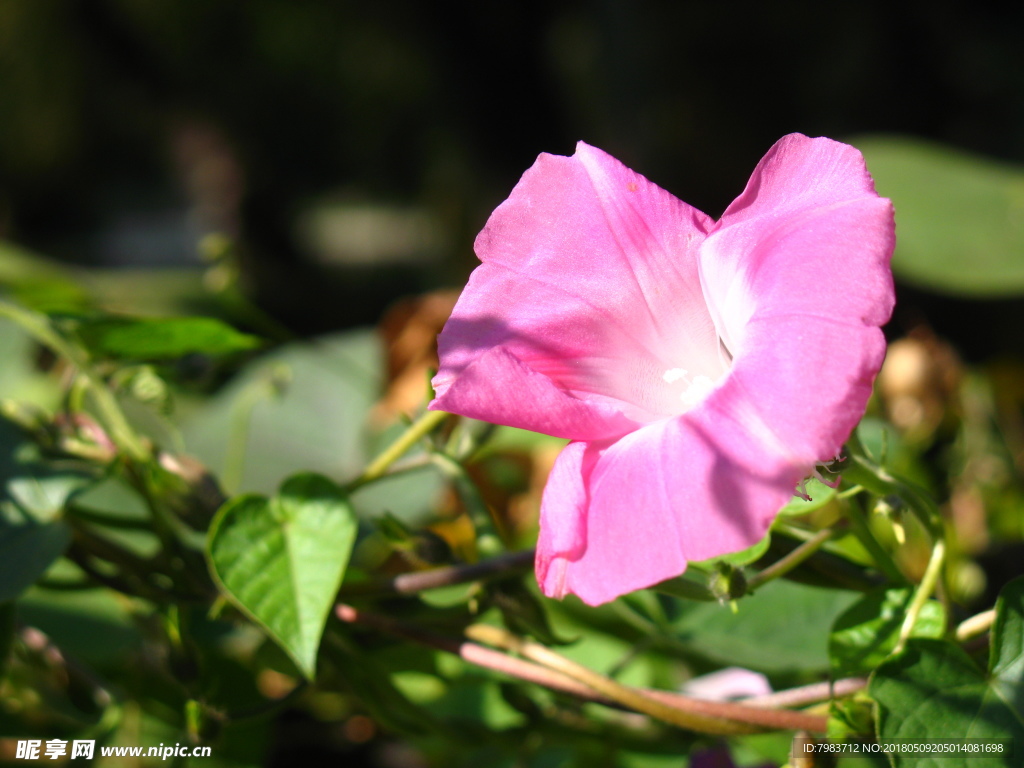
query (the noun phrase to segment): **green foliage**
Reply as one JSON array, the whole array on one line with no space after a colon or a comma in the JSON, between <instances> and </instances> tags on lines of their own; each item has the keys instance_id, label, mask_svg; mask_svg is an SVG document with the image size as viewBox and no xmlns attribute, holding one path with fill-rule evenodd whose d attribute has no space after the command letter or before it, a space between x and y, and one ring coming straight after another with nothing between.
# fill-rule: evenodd
<instances>
[{"instance_id":1,"label":"green foliage","mask_svg":"<svg viewBox=\"0 0 1024 768\"><path fill-rule=\"evenodd\" d=\"M816 478L812 478L803 483L807 498L796 496L780 510L779 516L799 516L808 514L830 503L837 496L837 489L825 484Z\"/></svg>"},{"instance_id":2,"label":"green foliage","mask_svg":"<svg viewBox=\"0 0 1024 768\"><path fill-rule=\"evenodd\" d=\"M907 609L913 596L909 588L881 588L866 594L835 620L829 640L829 651L833 673L836 678L868 674L881 664L895 649ZM911 637L941 638L945 633L946 619L942 605L936 601L927 601L914 625Z\"/></svg>"},{"instance_id":3,"label":"green foliage","mask_svg":"<svg viewBox=\"0 0 1024 768\"><path fill-rule=\"evenodd\" d=\"M808 479L809 501L797 497L783 508L770 534L747 550L690 565L683 576L596 608L542 597L529 571L529 554L505 550L533 541L542 476L563 441L437 413L381 426L377 404L390 364L375 333L363 330L265 348L219 319L134 316L107 311L109 290L146 304L114 274L87 281L72 272L33 269L30 257L0 272L0 282L37 311L2 302L0 398L0 669L6 661L5 695L19 706L6 733L74 738L88 732L106 744L198 741L217 745L211 767L262 764L275 723L306 722L317 744L328 730L349 749L365 737L373 748L399 740L426 765L677 765L712 741L645 715L635 699L610 707L561 691L567 662L631 689L680 690L693 678L739 666L762 673L776 688L872 675L870 690L830 697L829 737L950 735L958 727L1019 736L1022 618L1019 582L1002 593L987 674L953 637L936 586L976 565L955 536L974 471L1015 510L1022 496L1013 480L1013 429L1004 429L1002 412L975 393L963 409L950 405L943 428L909 438L886 420L884 401L844 448L839 489ZM786 760L790 733L714 738L719 756L745 766ZM1012 538L1016 517L1007 514L988 534ZM244 315L279 340L274 324L250 308ZM557 656L532 658L521 643L529 641ZM217 373L181 376L198 359ZM941 516L932 495L948 499L953 515Z\"/></svg>"},{"instance_id":4,"label":"green foliage","mask_svg":"<svg viewBox=\"0 0 1024 768\"><path fill-rule=\"evenodd\" d=\"M854 139L853 143L863 152L879 193L894 200L897 226L897 248L892 267L900 278L940 292L976 297L1018 295L1024 293L1024 211L1021 202L1024 191L1024 169L977 157L949 147L907 137L883 136Z\"/></svg>"},{"instance_id":5,"label":"green foliage","mask_svg":"<svg viewBox=\"0 0 1024 768\"><path fill-rule=\"evenodd\" d=\"M700 604L686 612L675 626L681 637L692 650L718 662L731 664L769 673L824 671L829 665L826 640L828 629L836 617L856 599L855 595L779 581L768 584L755 594L737 601L734 609L716 604Z\"/></svg>"},{"instance_id":6,"label":"green foliage","mask_svg":"<svg viewBox=\"0 0 1024 768\"><path fill-rule=\"evenodd\" d=\"M980 668L970 656L953 643L930 639L911 639L906 649L880 666L873 677L870 692L878 704L878 735L880 740L899 739L1002 739L1012 750L1024 740L1024 578L1018 578L1004 588L997 603L987 671ZM965 766L1019 766L1019 755L1012 755L1008 749L1002 756L957 756L957 764ZM942 759L897 757L892 759L895 767L945 765Z\"/></svg>"},{"instance_id":7,"label":"green foliage","mask_svg":"<svg viewBox=\"0 0 1024 768\"><path fill-rule=\"evenodd\" d=\"M307 474L292 477L282 485L278 495L269 499L255 495L238 496L219 511L210 528L208 550L211 569L222 587L240 609L254 619L286 650L306 676L313 679L321 634L343 577L355 539L357 523L346 495L340 488L322 476Z\"/></svg>"},{"instance_id":8,"label":"green foliage","mask_svg":"<svg viewBox=\"0 0 1024 768\"><path fill-rule=\"evenodd\" d=\"M71 530L62 513L69 499L95 482L95 476L71 469L52 466L33 461L21 462L16 455L9 455L5 461L0 460L3 486L0 490L0 603L16 598L37 580L66 551L71 539ZM0 425L0 443L5 442L2 437L10 437L7 425Z\"/></svg>"},{"instance_id":9,"label":"green foliage","mask_svg":"<svg viewBox=\"0 0 1024 768\"><path fill-rule=\"evenodd\" d=\"M132 360L157 360L181 357L190 354L222 355L251 350L259 346L261 342L256 337L241 333L217 319L200 317L172 318L135 318L102 317L82 321L75 330L88 349L96 355Z\"/></svg>"},{"instance_id":10,"label":"green foliage","mask_svg":"<svg viewBox=\"0 0 1024 768\"><path fill-rule=\"evenodd\" d=\"M16 598L37 580L57 558L61 556L70 542L70 531L62 521L43 523L34 521L12 506L4 505L0 509L0 602Z\"/></svg>"},{"instance_id":11,"label":"green foliage","mask_svg":"<svg viewBox=\"0 0 1024 768\"><path fill-rule=\"evenodd\" d=\"M403 430L400 424L378 436L366 427L367 416L379 394L383 365L378 339L369 331L357 331L281 346L246 365L230 383L183 418L181 428L190 452L202 461L233 492L273 493L284 479L297 472L313 471L338 478L358 476L374 453ZM422 519L442 486L436 474L418 472L388 478L354 492L352 502L362 515L379 515L389 512L405 520Z\"/></svg>"},{"instance_id":12,"label":"green foliage","mask_svg":"<svg viewBox=\"0 0 1024 768\"><path fill-rule=\"evenodd\" d=\"M23 304L34 309L51 312L71 312L83 310L91 303L88 293L79 283L74 280L68 270L58 264L8 242L0 241L0 286L6 289Z\"/></svg>"}]
</instances>

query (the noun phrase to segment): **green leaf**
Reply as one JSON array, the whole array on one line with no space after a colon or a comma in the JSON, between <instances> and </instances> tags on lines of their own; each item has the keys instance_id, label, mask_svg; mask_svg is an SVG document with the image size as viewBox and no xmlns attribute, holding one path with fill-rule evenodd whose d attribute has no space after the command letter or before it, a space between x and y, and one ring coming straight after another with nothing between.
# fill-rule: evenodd
<instances>
[{"instance_id":1,"label":"green leaf","mask_svg":"<svg viewBox=\"0 0 1024 768\"><path fill-rule=\"evenodd\" d=\"M48 312L59 311L80 311L89 305L89 296L73 279L71 271L66 267L8 242L0 241L0 286L9 290L20 303L38 311Z\"/></svg>"},{"instance_id":2,"label":"green leaf","mask_svg":"<svg viewBox=\"0 0 1024 768\"><path fill-rule=\"evenodd\" d=\"M71 539L70 528L62 517L64 506L71 496L94 482L94 477L74 472L63 472L36 465L19 466L15 464L6 471L18 473L8 479L0 496L0 602L16 598L37 580L66 549Z\"/></svg>"},{"instance_id":3,"label":"green leaf","mask_svg":"<svg viewBox=\"0 0 1024 768\"><path fill-rule=\"evenodd\" d=\"M816 478L811 478L805 482L804 486L808 499L800 496L794 496L779 512L779 516L798 516L806 514L825 506L837 495L838 490L822 482Z\"/></svg>"},{"instance_id":4,"label":"green leaf","mask_svg":"<svg viewBox=\"0 0 1024 768\"><path fill-rule=\"evenodd\" d=\"M327 618L343 577L356 536L357 522L344 492L329 480L316 474L301 474L288 479L274 498L246 494L230 501L219 510L210 528L207 553L213 574L233 603L256 621L289 654L306 677L314 678L317 652Z\"/></svg>"},{"instance_id":5,"label":"green leaf","mask_svg":"<svg viewBox=\"0 0 1024 768\"><path fill-rule=\"evenodd\" d=\"M401 423L383 434L372 436L367 428L368 413L380 397L384 368L380 339L374 331L360 330L316 339L315 343L304 342L285 345L251 363L213 398L197 409L181 427L188 450L222 480L233 463L228 457L244 455L244 465L237 491L272 494L283 479L296 472L315 471L337 479L356 477L371 459L406 429ZM403 474L366 486L353 494L353 507L368 517L378 517L388 511L407 523L415 523L435 509L435 500L442 487L441 477L430 468ZM251 406L253 388L261 388L270 370L286 366L291 378L285 391ZM246 425L243 431L237 427L240 420ZM244 441L236 440L244 432Z\"/></svg>"},{"instance_id":6,"label":"green leaf","mask_svg":"<svg viewBox=\"0 0 1024 768\"><path fill-rule=\"evenodd\" d=\"M126 318L105 317L95 320L86 320L78 327L78 335L89 349L96 354L118 358L149 360L174 358L193 353L221 355L253 349L260 346L260 340L253 336L239 332L221 321L207 317L163 318Z\"/></svg>"},{"instance_id":7,"label":"green leaf","mask_svg":"<svg viewBox=\"0 0 1024 768\"><path fill-rule=\"evenodd\" d=\"M100 589L77 591L56 591L32 587L17 602L19 620L42 631L64 652L99 670L116 670L117 675L126 673L126 659L141 651L143 642L142 631L133 612L136 606L112 590ZM128 673L133 680L140 679L137 672ZM68 561L60 561L59 566Z\"/></svg>"},{"instance_id":8,"label":"green leaf","mask_svg":"<svg viewBox=\"0 0 1024 768\"><path fill-rule=\"evenodd\" d=\"M0 602L16 598L37 580L66 549L71 539L69 526L62 521L39 523L24 517L20 520L10 518L4 512L0 512Z\"/></svg>"},{"instance_id":9,"label":"green leaf","mask_svg":"<svg viewBox=\"0 0 1024 768\"><path fill-rule=\"evenodd\" d=\"M996 618L992 631L988 673L981 670L965 652L952 643L929 639L910 640L905 650L879 666L868 690L878 705L877 727L879 740L902 739L993 739L1012 740L1014 750L1024 743L1024 578L1018 578L1004 588L996 605ZM969 768L1007 768L1019 765L1020 755L1003 754L998 756L958 757L955 764ZM897 756L892 761L895 767L910 766L916 768L941 767L949 764L948 760Z\"/></svg>"},{"instance_id":10,"label":"green leaf","mask_svg":"<svg viewBox=\"0 0 1024 768\"><path fill-rule=\"evenodd\" d=\"M896 212L897 244L892 266L898 278L944 293L971 296L1003 296L1024 294L1024 169L973 155L945 146L907 137L879 136L852 140L863 153L879 193L893 200Z\"/></svg>"},{"instance_id":11,"label":"green leaf","mask_svg":"<svg viewBox=\"0 0 1024 768\"><path fill-rule=\"evenodd\" d=\"M992 628L990 666L991 682L994 692L1016 712L1018 723L1024 728L1024 660L1024 577L1018 577L1007 585L1001 592L996 605L996 617Z\"/></svg>"},{"instance_id":12,"label":"green leaf","mask_svg":"<svg viewBox=\"0 0 1024 768\"><path fill-rule=\"evenodd\" d=\"M18 475L9 479L7 483L6 494L9 500L38 522L50 522L61 516L68 501L96 483L96 478L86 473L53 469L40 465L26 465Z\"/></svg>"},{"instance_id":13,"label":"green leaf","mask_svg":"<svg viewBox=\"0 0 1024 768\"><path fill-rule=\"evenodd\" d=\"M850 605L854 597L847 593L810 587L776 579L753 594L735 602L735 612L728 606L709 603L698 604L685 612L675 627L688 647L712 660L768 673L791 671L823 671L829 667L825 637L835 617Z\"/></svg>"},{"instance_id":14,"label":"green leaf","mask_svg":"<svg viewBox=\"0 0 1024 768\"><path fill-rule=\"evenodd\" d=\"M914 593L908 587L872 590L837 618L830 636L829 648L834 678L870 673L891 654L896 645L906 612ZM945 612L941 604L935 601L929 601L922 607L911 636L939 638L943 635L945 627Z\"/></svg>"},{"instance_id":15,"label":"green leaf","mask_svg":"<svg viewBox=\"0 0 1024 768\"><path fill-rule=\"evenodd\" d=\"M771 541L771 534L768 533L752 546L742 550L703 561L694 561L689 565L704 570L714 570L718 564L727 564L738 568L756 562L767 552Z\"/></svg>"}]
</instances>

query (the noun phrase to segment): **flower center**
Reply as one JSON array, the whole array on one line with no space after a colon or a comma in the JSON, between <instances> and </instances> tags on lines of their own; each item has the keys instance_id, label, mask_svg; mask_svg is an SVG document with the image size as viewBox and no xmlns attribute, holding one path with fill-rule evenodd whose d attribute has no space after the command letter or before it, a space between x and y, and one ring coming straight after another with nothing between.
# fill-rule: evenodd
<instances>
[{"instance_id":1,"label":"flower center","mask_svg":"<svg viewBox=\"0 0 1024 768\"><path fill-rule=\"evenodd\" d=\"M678 396L687 411L698 404L714 389L715 383L711 378L703 374L691 375L686 369L678 368L673 368L665 371L662 378L666 383L671 385L682 382L682 386L678 392Z\"/></svg>"},{"instance_id":2,"label":"flower center","mask_svg":"<svg viewBox=\"0 0 1024 768\"><path fill-rule=\"evenodd\" d=\"M717 359L708 365L702 366L704 372L678 367L666 369L661 376L663 382L669 386L669 396L670 408L677 413L688 411L699 404L715 389L719 382L725 378L732 366L732 356L724 343L719 339Z\"/></svg>"}]
</instances>

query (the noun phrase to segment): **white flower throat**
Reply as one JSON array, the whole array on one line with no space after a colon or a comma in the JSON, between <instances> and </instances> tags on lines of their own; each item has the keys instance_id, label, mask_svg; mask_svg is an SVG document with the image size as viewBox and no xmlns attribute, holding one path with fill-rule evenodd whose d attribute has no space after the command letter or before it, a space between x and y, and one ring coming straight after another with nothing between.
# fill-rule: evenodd
<instances>
[{"instance_id":1,"label":"white flower throat","mask_svg":"<svg viewBox=\"0 0 1024 768\"><path fill-rule=\"evenodd\" d=\"M683 383L684 387L679 393L679 397L685 409L688 410L701 402L715 387L715 383L710 377L700 374L691 376L687 370L682 368L672 368L665 371L662 377L667 384Z\"/></svg>"},{"instance_id":2,"label":"white flower throat","mask_svg":"<svg viewBox=\"0 0 1024 768\"><path fill-rule=\"evenodd\" d=\"M692 372L684 368L677 367L666 369L662 375L662 380L674 389L678 389L677 395L684 412L694 407L704 400L715 388L732 367L733 357L723 340L718 338L718 362L722 370L714 378L705 374Z\"/></svg>"}]
</instances>

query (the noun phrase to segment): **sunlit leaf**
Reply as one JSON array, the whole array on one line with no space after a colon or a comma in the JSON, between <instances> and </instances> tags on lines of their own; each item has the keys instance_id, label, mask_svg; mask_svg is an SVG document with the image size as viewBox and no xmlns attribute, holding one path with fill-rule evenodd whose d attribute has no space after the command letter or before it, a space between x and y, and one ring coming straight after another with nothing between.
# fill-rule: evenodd
<instances>
[{"instance_id":1,"label":"sunlit leaf","mask_svg":"<svg viewBox=\"0 0 1024 768\"><path fill-rule=\"evenodd\" d=\"M880 666L873 677L869 692L878 704L878 736L881 741L896 739L999 739L1010 741L1014 751L1024 742L1024 578L1018 578L1004 588L997 602L988 669L984 671L961 649L953 643L930 639L909 640L906 649ZM957 755L956 764L968 768L1007 768L1020 765L1020 756L1007 751L1000 755ZM895 756L893 762L896 767L935 768L949 764L948 759Z\"/></svg>"},{"instance_id":2,"label":"sunlit leaf","mask_svg":"<svg viewBox=\"0 0 1024 768\"><path fill-rule=\"evenodd\" d=\"M807 498L795 496L779 511L779 515L786 516L797 516L809 513L829 503L837 495L837 489L823 483L816 478L811 478L804 483Z\"/></svg>"},{"instance_id":3,"label":"sunlit leaf","mask_svg":"<svg viewBox=\"0 0 1024 768\"><path fill-rule=\"evenodd\" d=\"M220 509L211 526L208 544L209 561L214 575L234 603L259 624L290 654L302 672L311 678L315 675L316 657L324 625L343 577L355 539L357 523L346 496L336 485L319 475L305 474L292 477L283 484L278 495L269 499L255 494L237 497Z\"/></svg>"},{"instance_id":4,"label":"sunlit leaf","mask_svg":"<svg viewBox=\"0 0 1024 768\"><path fill-rule=\"evenodd\" d=\"M909 588L878 589L864 596L837 618L830 637L829 650L835 678L870 673L891 654L896 645L906 612L913 595ZM939 638L945 631L945 613L941 604L935 601L928 601L923 606L914 627L913 636Z\"/></svg>"},{"instance_id":5,"label":"sunlit leaf","mask_svg":"<svg viewBox=\"0 0 1024 768\"><path fill-rule=\"evenodd\" d=\"M946 293L971 296L1020 295L1024 289L1024 169L969 154L953 148L909 137L879 136L852 140L863 153L880 194L891 198L896 210L897 245L893 263L894 272L903 280Z\"/></svg>"},{"instance_id":6,"label":"sunlit leaf","mask_svg":"<svg viewBox=\"0 0 1024 768\"><path fill-rule=\"evenodd\" d=\"M121 318L105 317L100 319L84 321L78 329L78 335L90 350L99 355L125 359L142 360L168 359L195 353L211 355L220 355L250 350L261 345L258 338L238 331L218 320L206 317L164 318Z\"/></svg>"}]
</instances>

